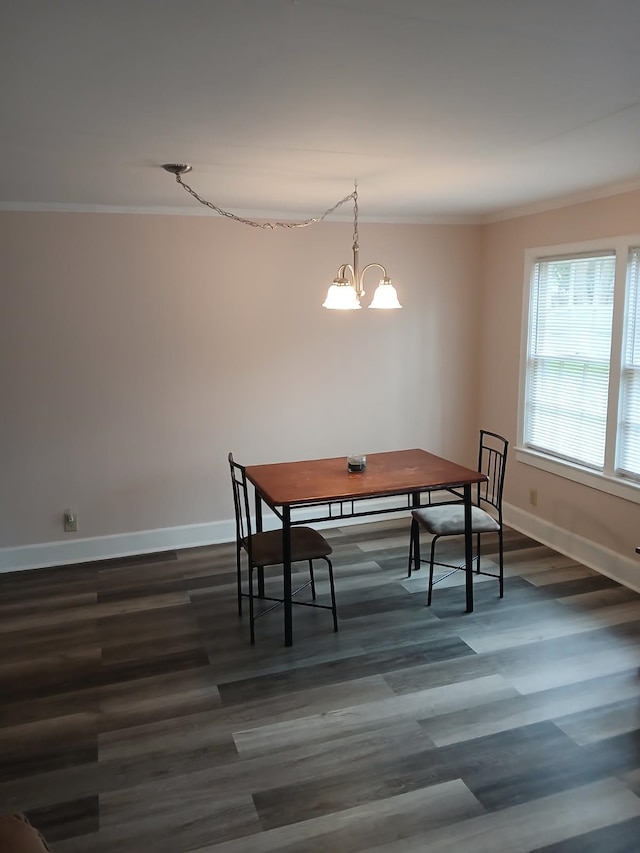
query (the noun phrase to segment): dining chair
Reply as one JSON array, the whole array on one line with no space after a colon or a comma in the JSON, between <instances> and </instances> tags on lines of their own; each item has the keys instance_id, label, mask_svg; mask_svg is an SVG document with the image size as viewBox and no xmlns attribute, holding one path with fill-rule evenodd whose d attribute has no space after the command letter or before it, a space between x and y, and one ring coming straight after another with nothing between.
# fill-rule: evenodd
<instances>
[{"instance_id":1,"label":"dining chair","mask_svg":"<svg viewBox=\"0 0 640 853\"><path fill-rule=\"evenodd\" d=\"M238 613L242 615L242 598L249 598L250 637L251 645L255 643L255 622L283 603L285 599L254 593L254 571L284 564L283 552L282 529L256 532L252 529L248 484L245 467L234 461L233 454L229 452L228 459L230 468L233 491L236 527L236 558ZM329 557L333 548L317 530L304 526L292 526L291 531L291 563L308 561L309 580L292 590L292 603L309 607L331 610L333 616L334 632L338 629L333 567ZM319 559L325 560L328 568L331 604L321 604L316 601L316 588L313 562ZM248 592L243 591L242 576L242 557L244 551L248 566ZM311 590L311 601L293 598L309 586ZM256 598L260 601L275 602L256 613L254 602Z\"/></svg>"},{"instance_id":2,"label":"dining chair","mask_svg":"<svg viewBox=\"0 0 640 853\"><path fill-rule=\"evenodd\" d=\"M477 573L499 579L499 598L504 596L503 524L502 501L508 446L509 442L499 434L480 429L478 461L478 470L487 476L487 480L478 484L472 511L472 529L475 540L474 559ZM412 510L408 574L420 568L420 563L429 562L429 574L427 606L431 605L433 586L458 570L465 570L465 565L455 565L435 560L436 543L443 537L465 535L464 505L458 501ZM481 534L497 533L499 553L499 574L481 570ZM420 558L420 535L421 529L432 535L429 561ZM451 569L434 581L434 565Z\"/></svg>"}]
</instances>

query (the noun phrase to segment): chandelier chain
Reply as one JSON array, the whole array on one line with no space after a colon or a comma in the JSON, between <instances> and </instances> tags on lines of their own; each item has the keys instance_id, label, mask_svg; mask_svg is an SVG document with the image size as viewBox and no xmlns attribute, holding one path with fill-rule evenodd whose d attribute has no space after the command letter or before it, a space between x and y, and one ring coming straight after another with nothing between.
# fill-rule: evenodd
<instances>
[{"instance_id":1,"label":"chandelier chain","mask_svg":"<svg viewBox=\"0 0 640 853\"><path fill-rule=\"evenodd\" d=\"M354 203L354 247L358 246L359 239L358 228L358 203L357 180L354 185L354 192L350 195L353 199Z\"/></svg>"},{"instance_id":2,"label":"chandelier chain","mask_svg":"<svg viewBox=\"0 0 640 853\"><path fill-rule=\"evenodd\" d=\"M342 205L353 199L356 213L356 238L357 236L357 185L353 192L343 198L319 216L307 219L301 222L259 222L241 217L231 212L223 210L213 203L203 198L191 187L183 181L180 174L175 174L176 182L197 201L222 216L252 227L266 229L284 228L289 229L306 227L311 224L322 221Z\"/></svg>"}]
</instances>

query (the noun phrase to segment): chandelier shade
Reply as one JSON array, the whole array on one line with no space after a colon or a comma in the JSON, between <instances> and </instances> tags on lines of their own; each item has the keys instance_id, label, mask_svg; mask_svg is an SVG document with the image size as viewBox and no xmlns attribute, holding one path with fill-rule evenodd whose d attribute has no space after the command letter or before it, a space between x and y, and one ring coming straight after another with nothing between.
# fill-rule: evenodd
<instances>
[{"instance_id":1,"label":"chandelier shade","mask_svg":"<svg viewBox=\"0 0 640 853\"><path fill-rule=\"evenodd\" d=\"M397 309L402 307L398 299L397 293L395 288L391 283L389 279L381 279L373 298L369 308L386 310L391 309Z\"/></svg>"},{"instance_id":2,"label":"chandelier shade","mask_svg":"<svg viewBox=\"0 0 640 853\"><path fill-rule=\"evenodd\" d=\"M346 281L335 280L329 288L323 307L336 310L356 310L362 308L355 289L350 283Z\"/></svg>"}]
</instances>

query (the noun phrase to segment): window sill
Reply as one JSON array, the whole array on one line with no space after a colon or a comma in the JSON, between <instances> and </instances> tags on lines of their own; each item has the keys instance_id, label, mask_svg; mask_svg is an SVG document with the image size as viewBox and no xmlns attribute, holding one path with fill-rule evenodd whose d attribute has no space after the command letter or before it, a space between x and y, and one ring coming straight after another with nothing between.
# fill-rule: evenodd
<instances>
[{"instance_id":1,"label":"window sill","mask_svg":"<svg viewBox=\"0 0 640 853\"><path fill-rule=\"evenodd\" d=\"M640 503L640 485L632 481L597 472L527 449L519 447L514 450L517 461L546 471L578 483L636 503Z\"/></svg>"}]
</instances>

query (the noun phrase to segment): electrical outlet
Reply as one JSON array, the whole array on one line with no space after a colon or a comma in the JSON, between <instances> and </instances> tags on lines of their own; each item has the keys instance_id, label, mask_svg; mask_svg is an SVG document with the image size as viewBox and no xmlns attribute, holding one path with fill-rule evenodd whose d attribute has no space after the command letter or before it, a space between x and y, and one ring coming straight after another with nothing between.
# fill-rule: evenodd
<instances>
[{"instance_id":1,"label":"electrical outlet","mask_svg":"<svg viewBox=\"0 0 640 853\"><path fill-rule=\"evenodd\" d=\"M68 509L64 511L63 520L64 532L77 532L77 514L72 511L73 510Z\"/></svg>"},{"instance_id":2,"label":"electrical outlet","mask_svg":"<svg viewBox=\"0 0 640 853\"><path fill-rule=\"evenodd\" d=\"M529 494L529 502L531 506L537 506L538 496L537 490L535 489L530 489Z\"/></svg>"}]
</instances>

